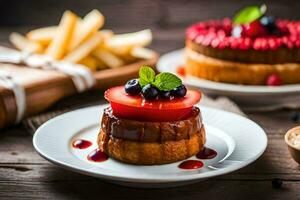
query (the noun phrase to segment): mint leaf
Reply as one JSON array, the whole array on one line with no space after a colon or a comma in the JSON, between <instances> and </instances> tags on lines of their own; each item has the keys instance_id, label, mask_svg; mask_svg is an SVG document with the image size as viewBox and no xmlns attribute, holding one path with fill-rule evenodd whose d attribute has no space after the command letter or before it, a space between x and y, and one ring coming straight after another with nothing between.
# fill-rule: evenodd
<instances>
[{"instance_id":1,"label":"mint leaf","mask_svg":"<svg viewBox=\"0 0 300 200\"><path fill-rule=\"evenodd\" d=\"M139 83L141 86L142 87L148 84L152 84L154 82L155 76L155 71L150 67L146 66L142 66L139 70Z\"/></svg>"},{"instance_id":2,"label":"mint leaf","mask_svg":"<svg viewBox=\"0 0 300 200\"><path fill-rule=\"evenodd\" d=\"M175 75L171 73L165 72L158 74L155 78L155 80L153 84L156 87L160 90L165 91L169 91L176 88L177 87L183 84L182 83L182 82L180 78L179 78Z\"/></svg>"},{"instance_id":3,"label":"mint leaf","mask_svg":"<svg viewBox=\"0 0 300 200\"><path fill-rule=\"evenodd\" d=\"M266 5L264 3L263 5L259 7L260 6L251 6L243 8L241 11L239 11L237 15L236 14L233 20L234 24L245 24L250 23L258 19L264 15L267 9Z\"/></svg>"}]
</instances>

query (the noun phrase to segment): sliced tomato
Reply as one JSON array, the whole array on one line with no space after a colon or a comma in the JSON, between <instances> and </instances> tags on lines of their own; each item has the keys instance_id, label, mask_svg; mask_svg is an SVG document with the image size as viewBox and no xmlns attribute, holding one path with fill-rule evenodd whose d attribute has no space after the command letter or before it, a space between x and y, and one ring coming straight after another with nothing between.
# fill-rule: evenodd
<instances>
[{"instance_id":1,"label":"sliced tomato","mask_svg":"<svg viewBox=\"0 0 300 200\"><path fill-rule=\"evenodd\" d=\"M142 121L159 121L157 122L166 121L175 121L183 119L189 116L192 108L196 103L200 101L201 93L197 91L193 90L188 90L186 96L181 98L175 98L171 100L166 100L158 99L150 101L144 100L141 95L132 96L127 94L124 89L124 86L118 86L108 89L105 93L105 97L110 103L113 110L114 115L124 118L134 119Z\"/></svg>"}]
</instances>

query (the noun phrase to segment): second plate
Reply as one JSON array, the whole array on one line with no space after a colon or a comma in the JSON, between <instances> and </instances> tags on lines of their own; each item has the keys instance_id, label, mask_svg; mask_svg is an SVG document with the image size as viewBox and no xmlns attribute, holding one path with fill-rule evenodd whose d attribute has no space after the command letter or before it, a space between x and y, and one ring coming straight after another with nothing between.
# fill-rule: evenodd
<instances>
[{"instance_id":1,"label":"second plate","mask_svg":"<svg viewBox=\"0 0 300 200\"><path fill-rule=\"evenodd\" d=\"M223 95L228 97L234 100L242 105L245 109L266 110L272 110L284 107L296 108L300 107L300 84L277 86L278 87L260 86L251 86L232 84L222 83L210 81L190 76L181 77L186 85L197 88L201 89L205 94L212 95ZM176 73L176 68L179 66L184 64L184 49L173 51L161 56L157 64L157 69L161 72L165 71L177 74Z\"/></svg>"}]
</instances>

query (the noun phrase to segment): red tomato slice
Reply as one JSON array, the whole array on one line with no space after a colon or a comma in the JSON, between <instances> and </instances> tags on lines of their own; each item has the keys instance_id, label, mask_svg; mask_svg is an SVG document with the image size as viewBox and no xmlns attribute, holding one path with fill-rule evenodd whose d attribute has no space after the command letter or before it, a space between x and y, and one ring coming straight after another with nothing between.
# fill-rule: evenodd
<instances>
[{"instance_id":1,"label":"red tomato slice","mask_svg":"<svg viewBox=\"0 0 300 200\"><path fill-rule=\"evenodd\" d=\"M141 95L132 96L127 94L124 89L124 86L119 86L108 89L105 93L105 97L110 103L113 110L114 115L123 118L133 119L141 121L159 121L157 122L166 121L175 121L183 119L189 116L191 110L194 105L199 102L201 97L201 93L197 91L193 90L188 90L186 96L181 98L175 98L171 100L164 100L160 99L149 101L144 100Z\"/></svg>"}]
</instances>

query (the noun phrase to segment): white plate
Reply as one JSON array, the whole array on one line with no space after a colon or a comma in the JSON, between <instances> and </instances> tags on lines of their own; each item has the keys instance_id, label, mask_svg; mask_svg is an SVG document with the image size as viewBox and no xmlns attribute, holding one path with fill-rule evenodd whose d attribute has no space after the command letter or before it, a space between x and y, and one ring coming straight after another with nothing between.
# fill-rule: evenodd
<instances>
[{"instance_id":1,"label":"white plate","mask_svg":"<svg viewBox=\"0 0 300 200\"><path fill-rule=\"evenodd\" d=\"M181 162L163 165L149 166L140 166L125 164L110 158L106 162L97 163L86 160L88 154L97 147L96 140L99 130L99 120L103 110L107 105L101 106L93 107L82 109L67 113L50 120L41 126L36 132L33 138L33 144L37 152L47 160L63 167L77 172L96 177L119 184L136 187L169 187L188 184L194 182L204 179L232 172L249 164L258 158L265 150L267 143L267 138L262 128L252 121L248 119L238 115L223 111L205 107L200 107L207 133L207 147L215 149L218 153L217 157L210 160L201 160L205 163L203 168L194 170L182 170L177 167ZM71 144L76 139L86 139L93 142L92 146L84 150L74 149ZM194 157L190 159L198 159Z\"/></svg>"},{"instance_id":2,"label":"white plate","mask_svg":"<svg viewBox=\"0 0 300 200\"><path fill-rule=\"evenodd\" d=\"M296 108L300 106L300 84L278 86L274 87L266 86L251 86L231 84L221 83L206 80L190 76L182 77L184 83L192 87L200 88L204 93L211 95L222 95L227 96L239 102L250 109L254 107L257 109L260 107L265 110L269 110L276 109L281 107L285 107ZM166 71L176 73L176 68L180 65L184 65L184 56L183 49L167 53L160 58L157 64L157 69L161 72Z\"/></svg>"}]
</instances>

